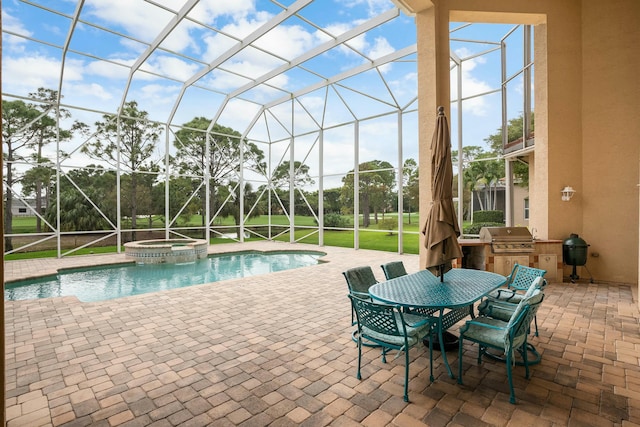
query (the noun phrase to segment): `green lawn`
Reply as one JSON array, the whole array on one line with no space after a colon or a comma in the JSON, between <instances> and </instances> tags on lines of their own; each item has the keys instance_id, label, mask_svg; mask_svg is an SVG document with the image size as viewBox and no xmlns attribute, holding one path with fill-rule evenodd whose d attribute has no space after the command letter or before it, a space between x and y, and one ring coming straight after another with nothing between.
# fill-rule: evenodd
<instances>
[{"instance_id":1,"label":"green lawn","mask_svg":"<svg viewBox=\"0 0 640 427\"><path fill-rule=\"evenodd\" d=\"M359 248L393 252L398 252L398 241L397 230L393 230L392 233L379 231L376 224L372 224L369 229L359 229ZM417 213L411 213L411 224L408 223L408 215L404 214L403 252L417 254L419 250L419 226ZM354 232L326 230L324 234L324 246L354 247ZM13 220L14 233L24 233L35 232L35 217L18 217ZM48 250L22 253L17 253L6 255L5 260L25 259L57 256L56 250ZM295 240L303 243L318 244L319 234L315 230L304 228L297 228L295 232ZM105 253L113 253L117 251L117 246L101 246L84 248L73 253L73 255L79 255ZM287 217L283 215L271 215L271 225L281 226L271 233L281 232L290 225ZM316 227L314 218L306 216L295 216L295 223L296 227ZM247 227L266 227L268 219L265 215L247 220ZM198 226L201 222L201 217L193 216L188 224L181 224L181 226ZM232 218L228 218L223 221L216 222L215 226L234 226ZM210 244L228 243L230 239L212 238ZM288 232L275 239L281 241L290 241ZM385 218L395 218L396 214L386 214ZM147 221L140 221L138 225L147 226ZM262 240L258 238L252 238L248 241ZM161 223L154 220L154 227Z\"/></svg>"}]
</instances>

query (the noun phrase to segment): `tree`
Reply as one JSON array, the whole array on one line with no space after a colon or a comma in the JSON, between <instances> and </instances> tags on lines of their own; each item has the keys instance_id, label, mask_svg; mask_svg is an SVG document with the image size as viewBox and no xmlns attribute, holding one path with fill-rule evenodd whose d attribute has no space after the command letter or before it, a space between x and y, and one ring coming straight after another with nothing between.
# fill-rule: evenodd
<instances>
[{"instance_id":1,"label":"tree","mask_svg":"<svg viewBox=\"0 0 640 427\"><path fill-rule=\"evenodd\" d=\"M238 183L233 181L230 181L228 186L220 189L220 195L229 201L225 203L220 213L223 216L232 216L237 227L236 230L238 239L240 239L240 229L241 219L240 200L241 196L240 191L240 187ZM262 206L258 203L257 205L258 194L254 192L250 183L245 183L244 188L244 207L243 211L244 216L251 218L260 216L262 213Z\"/></svg>"},{"instance_id":2,"label":"tree","mask_svg":"<svg viewBox=\"0 0 640 427\"><path fill-rule=\"evenodd\" d=\"M281 188L289 188L290 178L290 161L284 161L278 165L272 174L272 183L274 187ZM298 161L294 161L293 167L294 171L294 175L293 180L294 186L299 188L307 185L311 185L315 183L309 174L309 166Z\"/></svg>"},{"instance_id":3,"label":"tree","mask_svg":"<svg viewBox=\"0 0 640 427\"><path fill-rule=\"evenodd\" d=\"M416 160L409 158L411 159L406 159L403 165L403 202L407 209L409 214L408 217L408 223L411 224L411 215L412 209L415 211L419 205L419 170Z\"/></svg>"},{"instance_id":4,"label":"tree","mask_svg":"<svg viewBox=\"0 0 640 427\"><path fill-rule=\"evenodd\" d=\"M15 165L19 163L27 164L34 161L37 168L44 160L42 156L42 147L58 138L64 140L71 137L73 131L62 129L57 129L56 109L52 106L57 104L57 92L49 89L39 88L37 92L30 94L33 98L44 102L37 104L26 103L20 100L14 101L2 101L2 120L3 158L5 166L4 181L6 185L5 190L5 213L4 217L5 251L9 251L13 249L11 238L13 217L12 212L12 207L14 196L14 186L22 181L23 175L15 169ZM32 190L36 196L36 209L40 214L42 210L42 187L43 183L38 181L37 177L46 175L41 171L33 173L31 177ZM61 110L57 113L64 117L68 117L68 112ZM41 222L39 216L36 222L40 232Z\"/></svg>"},{"instance_id":5,"label":"tree","mask_svg":"<svg viewBox=\"0 0 640 427\"><path fill-rule=\"evenodd\" d=\"M153 212L161 217L165 216L165 204L169 204L169 215L172 221L177 215L176 222L185 224L189 222L192 216L199 212L200 201L198 197L190 198L198 186L200 181L189 177L179 176L177 177L170 177L169 184L169 199L165 201L165 181L161 181L154 185L152 189L152 194Z\"/></svg>"},{"instance_id":6,"label":"tree","mask_svg":"<svg viewBox=\"0 0 640 427\"><path fill-rule=\"evenodd\" d=\"M159 170L158 165L145 165L140 167L138 171L130 174L123 175L121 178L121 192L124 194L136 194L135 200L131 198L124 198L121 202L122 209L127 212L135 210L137 216L147 216L148 220L148 227L152 228L153 214L157 213L153 199L154 194L153 189ZM135 223L132 216L132 224ZM135 202L135 207L132 203ZM159 211L164 213L164 210Z\"/></svg>"},{"instance_id":7,"label":"tree","mask_svg":"<svg viewBox=\"0 0 640 427\"><path fill-rule=\"evenodd\" d=\"M140 178L139 171L146 171L153 170L153 165L150 160L160 136L161 126L150 121L146 111L140 111L136 100L125 103L119 117L108 115L103 115L103 121L96 123L96 137L83 147L82 151L95 159L103 160L115 168L123 167L129 174L127 189L128 198L123 201L130 214L131 220L131 228L135 229L137 225L138 205L138 182ZM132 231L132 240L135 240L135 231Z\"/></svg>"},{"instance_id":8,"label":"tree","mask_svg":"<svg viewBox=\"0 0 640 427\"><path fill-rule=\"evenodd\" d=\"M215 213L217 204L224 199L220 193L220 189L239 177L239 168L244 167L257 172L265 173L264 154L257 145L241 139L241 134L231 128L222 126L218 124L213 125L210 134L209 154L207 151L207 130L212 121L203 117L198 117L183 125L183 128L175 133L174 145L177 151L172 163L178 168L179 173L204 177L208 173L211 185L210 186L210 211ZM201 194L203 219L201 224L205 226L206 198L203 190ZM243 163L240 163L241 150L244 144Z\"/></svg>"},{"instance_id":9,"label":"tree","mask_svg":"<svg viewBox=\"0 0 640 427\"><path fill-rule=\"evenodd\" d=\"M462 164L460 169L467 169L470 165L476 158L484 153L484 149L479 146L464 146L462 149ZM454 165L458 163L458 150L452 150L452 161Z\"/></svg>"},{"instance_id":10,"label":"tree","mask_svg":"<svg viewBox=\"0 0 640 427\"><path fill-rule=\"evenodd\" d=\"M71 170L60 179L60 231L86 231L108 229L116 220L116 173L94 165L89 165L81 169ZM57 219L57 200L54 192L52 198L52 203L48 204L44 214L45 220L51 224L55 224Z\"/></svg>"},{"instance_id":11,"label":"tree","mask_svg":"<svg viewBox=\"0 0 640 427\"><path fill-rule=\"evenodd\" d=\"M35 194L36 205L35 209L38 215L36 217L36 232L42 232L41 216L44 210L42 205L49 206L54 187L56 172L51 162L47 159L42 158L38 163L38 165L26 171L22 179L22 192L26 195Z\"/></svg>"},{"instance_id":12,"label":"tree","mask_svg":"<svg viewBox=\"0 0 640 427\"><path fill-rule=\"evenodd\" d=\"M330 213L339 214L341 211L342 204L340 198L341 200L341 188L334 188L330 189L323 190L324 200L324 214Z\"/></svg>"},{"instance_id":13,"label":"tree","mask_svg":"<svg viewBox=\"0 0 640 427\"><path fill-rule=\"evenodd\" d=\"M306 185L311 185L315 183L309 174L309 166L299 161L294 161L293 166L294 202L296 213L305 214L311 214L305 200L309 196L301 189ZM284 161L275 168L272 174L271 182L275 190L276 197L287 207L288 201L291 189L290 190L291 165L289 161ZM298 192L294 191L298 188Z\"/></svg>"},{"instance_id":14,"label":"tree","mask_svg":"<svg viewBox=\"0 0 640 427\"><path fill-rule=\"evenodd\" d=\"M38 111L20 100L11 102L2 100L2 115L3 157L5 166L4 179L6 185L4 193L5 197L4 227L5 239L4 245L7 252L13 249L12 240L6 236L12 233L12 223L13 217L12 213L13 193L14 193L13 186L20 180L19 176L14 169L14 162L18 162L24 159L22 150L29 147L30 143L34 137L34 130L29 127L30 122L36 119L39 113Z\"/></svg>"},{"instance_id":15,"label":"tree","mask_svg":"<svg viewBox=\"0 0 640 427\"><path fill-rule=\"evenodd\" d=\"M464 179L466 184L471 191L481 189L485 186L490 191L485 195L489 197L484 201L480 198L480 194L476 192L481 210L490 209L495 209L496 196L497 192L497 186L501 178L504 177L504 163L494 159L495 153L484 153L477 156L464 171ZM494 190L494 194L491 198L491 190L492 186Z\"/></svg>"},{"instance_id":16,"label":"tree","mask_svg":"<svg viewBox=\"0 0 640 427\"><path fill-rule=\"evenodd\" d=\"M528 139L532 135L524 135L524 116L522 113L520 116L510 119L507 124L507 143L515 141L524 137ZM514 176L523 186L528 187L529 177L529 172L528 165L521 162L513 162L513 172ZM485 140L496 154L500 155L504 154L503 140L502 135L502 128L498 128L495 134L488 136ZM532 112L531 117L531 130L533 133L534 127L534 115Z\"/></svg>"},{"instance_id":17,"label":"tree","mask_svg":"<svg viewBox=\"0 0 640 427\"><path fill-rule=\"evenodd\" d=\"M395 186L395 176L393 168L391 164L385 161L373 160L373 161L361 163L358 168L359 172L359 200L361 209L363 216L363 227L370 227L370 214L373 209L377 219L377 213L386 206L391 189ZM349 204L353 205L354 179L354 172L352 169L342 180L343 184L342 191L342 198L345 205Z\"/></svg>"},{"instance_id":18,"label":"tree","mask_svg":"<svg viewBox=\"0 0 640 427\"><path fill-rule=\"evenodd\" d=\"M38 88L37 92L28 94L33 98L44 102L33 106L41 112L41 117L34 125L36 130L34 146L36 152L30 156L36 165L30 176L32 186L26 188L31 191L25 194L33 193L35 197L36 211L38 214L36 217L36 232L41 232L41 218L43 202L43 188L45 192L49 189L45 187L50 185L53 175L49 159L43 158L42 151L43 147L49 143L57 139L61 141L70 139L75 131L83 129L86 125L76 121L70 130L61 129L57 127L58 121L55 116L51 117L55 112L54 106L58 104L58 92L52 89ZM58 119L67 119L71 117L70 113L67 109L57 108ZM44 197L48 197L47 193Z\"/></svg>"}]
</instances>

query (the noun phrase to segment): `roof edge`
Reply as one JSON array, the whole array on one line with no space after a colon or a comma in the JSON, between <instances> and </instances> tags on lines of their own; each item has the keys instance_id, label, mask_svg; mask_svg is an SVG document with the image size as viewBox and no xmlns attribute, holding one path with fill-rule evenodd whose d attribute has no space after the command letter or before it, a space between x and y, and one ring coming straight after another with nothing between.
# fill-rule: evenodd
<instances>
[{"instance_id":1,"label":"roof edge","mask_svg":"<svg viewBox=\"0 0 640 427\"><path fill-rule=\"evenodd\" d=\"M392 0L393 3L408 16L414 16L418 13L430 8L434 6L431 0Z\"/></svg>"}]
</instances>

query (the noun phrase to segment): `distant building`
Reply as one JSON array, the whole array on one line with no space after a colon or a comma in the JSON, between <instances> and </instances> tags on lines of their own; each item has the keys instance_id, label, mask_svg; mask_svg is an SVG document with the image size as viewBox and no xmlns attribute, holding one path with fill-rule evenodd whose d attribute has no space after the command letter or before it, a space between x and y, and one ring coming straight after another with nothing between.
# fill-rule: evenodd
<instances>
[{"instance_id":1,"label":"distant building","mask_svg":"<svg viewBox=\"0 0 640 427\"><path fill-rule=\"evenodd\" d=\"M36 198L27 198L23 199L13 198L12 203L11 210L13 217L35 217L36 205ZM43 201L43 205L41 209L42 213L46 210L46 202Z\"/></svg>"},{"instance_id":2,"label":"distant building","mask_svg":"<svg viewBox=\"0 0 640 427\"><path fill-rule=\"evenodd\" d=\"M505 199L505 187L504 182L500 182L497 187L489 187L485 186L476 190L472 191L471 208L472 213L483 210L498 210L504 212L506 208ZM515 184L513 188L513 226L529 226L529 193L528 188Z\"/></svg>"}]
</instances>

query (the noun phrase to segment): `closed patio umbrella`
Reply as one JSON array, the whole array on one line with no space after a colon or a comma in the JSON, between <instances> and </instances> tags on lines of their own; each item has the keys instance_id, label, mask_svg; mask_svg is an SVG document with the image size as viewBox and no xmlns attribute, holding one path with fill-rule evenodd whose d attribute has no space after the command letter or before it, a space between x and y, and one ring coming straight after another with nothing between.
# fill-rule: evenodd
<instances>
[{"instance_id":1,"label":"closed patio umbrella","mask_svg":"<svg viewBox=\"0 0 640 427\"><path fill-rule=\"evenodd\" d=\"M448 122L443 107L439 106L436 126L431 145L432 156L431 161L431 176L432 204L424 227L422 231L425 236L424 244L426 249L426 268L435 274L442 277L444 273L452 268L451 260L462 257L462 252L457 239L460 234L460 230L457 220L453 203L453 193L452 189L453 173L451 158L451 146Z\"/></svg>"}]
</instances>

